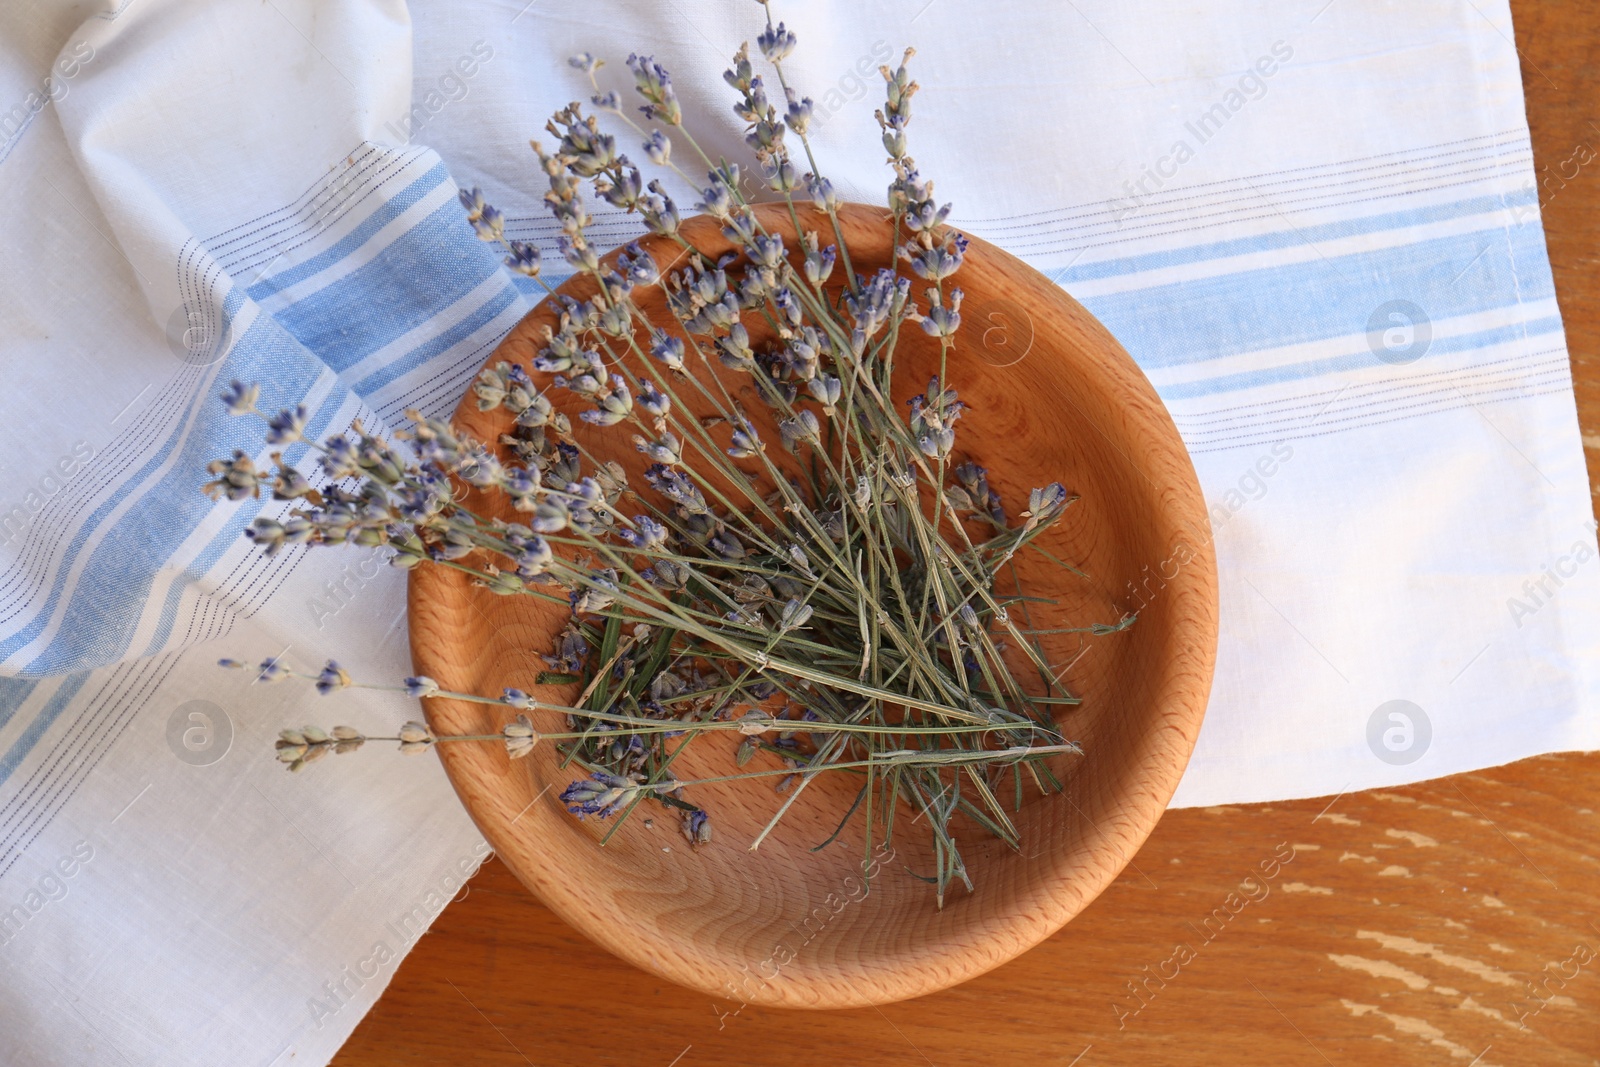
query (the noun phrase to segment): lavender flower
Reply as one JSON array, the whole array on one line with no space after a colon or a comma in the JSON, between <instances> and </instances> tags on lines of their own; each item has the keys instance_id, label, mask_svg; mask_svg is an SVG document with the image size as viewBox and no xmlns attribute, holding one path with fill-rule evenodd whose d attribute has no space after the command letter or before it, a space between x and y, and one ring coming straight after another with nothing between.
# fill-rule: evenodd
<instances>
[{"instance_id":1,"label":"lavender flower","mask_svg":"<svg viewBox=\"0 0 1600 1067\"><path fill-rule=\"evenodd\" d=\"M214 499L241 500L258 496L260 488L260 474L251 458L242 451L235 449L231 459L212 460L207 467L207 471L214 476L214 480L203 485L202 490Z\"/></svg>"},{"instance_id":2,"label":"lavender flower","mask_svg":"<svg viewBox=\"0 0 1600 1067\"><path fill-rule=\"evenodd\" d=\"M504 241L504 221L501 212L492 206L484 205L470 220L479 239L491 243Z\"/></svg>"},{"instance_id":3,"label":"lavender flower","mask_svg":"<svg viewBox=\"0 0 1600 1067\"><path fill-rule=\"evenodd\" d=\"M809 125L813 115L814 103L810 97L797 98L793 90L786 90L787 108L785 118L787 125L798 135L803 137L807 134Z\"/></svg>"},{"instance_id":4,"label":"lavender flower","mask_svg":"<svg viewBox=\"0 0 1600 1067\"><path fill-rule=\"evenodd\" d=\"M803 270L806 277L813 287L820 288L830 275L834 266L837 254L835 246L830 245L820 250L809 250L805 257Z\"/></svg>"},{"instance_id":5,"label":"lavender flower","mask_svg":"<svg viewBox=\"0 0 1600 1067\"><path fill-rule=\"evenodd\" d=\"M919 317L920 323L925 332L932 336L943 338L953 337L960 325L959 309L963 294L959 288L951 291L947 303L942 302L939 294L934 290L928 291L931 305L926 316Z\"/></svg>"},{"instance_id":6,"label":"lavender flower","mask_svg":"<svg viewBox=\"0 0 1600 1067\"><path fill-rule=\"evenodd\" d=\"M748 45L742 45L734 57L732 68L724 72L723 77L727 83L742 94L747 94L750 89L753 76L753 70L748 55Z\"/></svg>"},{"instance_id":7,"label":"lavender flower","mask_svg":"<svg viewBox=\"0 0 1600 1067\"><path fill-rule=\"evenodd\" d=\"M319 694L325 695L351 686L352 682L350 675L340 667L336 661L330 659L319 674L316 683L316 688Z\"/></svg>"},{"instance_id":8,"label":"lavender flower","mask_svg":"<svg viewBox=\"0 0 1600 1067\"><path fill-rule=\"evenodd\" d=\"M414 676L403 679L403 687L408 696L418 699L437 695L440 691L438 683L432 678L425 676Z\"/></svg>"},{"instance_id":9,"label":"lavender flower","mask_svg":"<svg viewBox=\"0 0 1600 1067\"><path fill-rule=\"evenodd\" d=\"M294 409L284 409L268 420L268 428L265 438L269 444L283 444L303 440L303 431L306 423L307 413L304 405L297 405Z\"/></svg>"},{"instance_id":10,"label":"lavender flower","mask_svg":"<svg viewBox=\"0 0 1600 1067\"><path fill-rule=\"evenodd\" d=\"M652 180L647 186L651 194L642 197L636 205L651 232L669 238L677 235L681 224L681 220L673 200L663 190L659 182Z\"/></svg>"},{"instance_id":11,"label":"lavender flower","mask_svg":"<svg viewBox=\"0 0 1600 1067\"><path fill-rule=\"evenodd\" d=\"M741 419L736 425L732 435L731 447L726 452L734 458L751 458L759 455L766 448L754 427L746 420Z\"/></svg>"},{"instance_id":12,"label":"lavender flower","mask_svg":"<svg viewBox=\"0 0 1600 1067\"><path fill-rule=\"evenodd\" d=\"M533 728L531 720L525 715L520 715L512 722L507 724L502 731L508 756L513 760L524 758L529 755L540 739L540 735Z\"/></svg>"},{"instance_id":13,"label":"lavender flower","mask_svg":"<svg viewBox=\"0 0 1600 1067\"><path fill-rule=\"evenodd\" d=\"M808 194L818 211L831 212L837 209L838 202L831 181L813 173L808 173L805 177Z\"/></svg>"},{"instance_id":14,"label":"lavender flower","mask_svg":"<svg viewBox=\"0 0 1600 1067\"><path fill-rule=\"evenodd\" d=\"M663 363L671 370L680 372L685 369L684 360L685 345L680 338L658 332L653 338L650 351L652 356Z\"/></svg>"},{"instance_id":15,"label":"lavender flower","mask_svg":"<svg viewBox=\"0 0 1600 1067\"><path fill-rule=\"evenodd\" d=\"M653 551L665 545L669 537L669 531L657 521L646 515L635 516L635 528L620 530L617 535L629 545L642 551Z\"/></svg>"},{"instance_id":16,"label":"lavender flower","mask_svg":"<svg viewBox=\"0 0 1600 1067\"><path fill-rule=\"evenodd\" d=\"M589 645L576 628L567 628L561 635L554 655L545 655L541 657L551 670L562 673L577 674L584 670L589 654Z\"/></svg>"},{"instance_id":17,"label":"lavender flower","mask_svg":"<svg viewBox=\"0 0 1600 1067\"><path fill-rule=\"evenodd\" d=\"M653 130L644 142L643 148L651 162L658 166L666 166L670 160L672 142L668 136L659 130Z\"/></svg>"},{"instance_id":18,"label":"lavender flower","mask_svg":"<svg viewBox=\"0 0 1600 1067\"><path fill-rule=\"evenodd\" d=\"M530 277L537 277L541 269L541 257L537 246L521 241L510 241L509 245L510 253L505 260L506 265L515 272Z\"/></svg>"},{"instance_id":19,"label":"lavender flower","mask_svg":"<svg viewBox=\"0 0 1600 1067\"><path fill-rule=\"evenodd\" d=\"M1033 489L1030 493L1028 510L1024 514L1029 528L1053 519L1062 512L1072 499L1060 483L1052 483L1046 487Z\"/></svg>"},{"instance_id":20,"label":"lavender flower","mask_svg":"<svg viewBox=\"0 0 1600 1067\"><path fill-rule=\"evenodd\" d=\"M920 86L909 78L907 64L915 53L914 49L908 48L905 52L899 68L891 73L886 66L880 69L886 83L886 101L884 109L876 114L883 131L883 142L892 160L899 160L905 157L906 149L904 130L910 120L910 100Z\"/></svg>"},{"instance_id":21,"label":"lavender flower","mask_svg":"<svg viewBox=\"0 0 1600 1067\"><path fill-rule=\"evenodd\" d=\"M842 395L842 384L839 379L830 375L821 375L808 382L807 391L816 399L823 404L825 411L831 416Z\"/></svg>"},{"instance_id":22,"label":"lavender flower","mask_svg":"<svg viewBox=\"0 0 1600 1067\"><path fill-rule=\"evenodd\" d=\"M638 399L639 405L650 414L658 418L665 418L671 409L671 400L654 383L648 380L641 381Z\"/></svg>"},{"instance_id":23,"label":"lavender flower","mask_svg":"<svg viewBox=\"0 0 1600 1067\"><path fill-rule=\"evenodd\" d=\"M640 573L641 578L661 589L671 592L680 592L688 588L693 573L689 567L675 561L662 559Z\"/></svg>"},{"instance_id":24,"label":"lavender flower","mask_svg":"<svg viewBox=\"0 0 1600 1067\"><path fill-rule=\"evenodd\" d=\"M962 234L952 234L944 245L924 248L914 244L907 244L899 249L899 257L909 263L916 274L923 279L937 283L954 274L960 268L964 254L969 242Z\"/></svg>"},{"instance_id":25,"label":"lavender flower","mask_svg":"<svg viewBox=\"0 0 1600 1067\"><path fill-rule=\"evenodd\" d=\"M570 812L581 818L591 815L607 818L631 804L641 793L640 785L631 779L600 770L594 770L587 779L574 780L560 795Z\"/></svg>"},{"instance_id":26,"label":"lavender flower","mask_svg":"<svg viewBox=\"0 0 1600 1067\"><path fill-rule=\"evenodd\" d=\"M621 376L612 375L610 390L595 397L596 409L583 412L581 416L585 421L601 426L611 426L626 420L632 412L633 404L632 394Z\"/></svg>"},{"instance_id":27,"label":"lavender flower","mask_svg":"<svg viewBox=\"0 0 1600 1067\"><path fill-rule=\"evenodd\" d=\"M705 811L698 809L690 812L685 812L682 822L682 832L691 845L701 845L708 844L712 838L712 831L709 816Z\"/></svg>"},{"instance_id":28,"label":"lavender flower","mask_svg":"<svg viewBox=\"0 0 1600 1067\"><path fill-rule=\"evenodd\" d=\"M648 103L640 109L647 118L660 121L669 126L680 126L682 119L681 108L677 100L668 72L654 61L653 57L634 54L629 56L627 64L634 73L637 91Z\"/></svg>"},{"instance_id":29,"label":"lavender flower","mask_svg":"<svg viewBox=\"0 0 1600 1067\"><path fill-rule=\"evenodd\" d=\"M615 604L617 590L613 579L606 576L607 572L594 572L588 576L588 584L572 591L568 598L574 615L605 612Z\"/></svg>"},{"instance_id":30,"label":"lavender flower","mask_svg":"<svg viewBox=\"0 0 1600 1067\"><path fill-rule=\"evenodd\" d=\"M273 683L281 681L290 676L291 670L277 657L272 657L262 661L258 669L256 681L266 683Z\"/></svg>"},{"instance_id":31,"label":"lavender flower","mask_svg":"<svg viewBox=\"0 0 1600 1067\"><path fill-rule=\"evenodd\" d=\"M804 627L814 613L810 606L797 599L789 599L781 611L779 622L779 630L787 632Z\"/></svg>"},{"instance_id":32,"label":"lavender flower","mask_svg":"<svg viewBox=\"0 0 1600 1067\"><path fill-rule=\"evenodd\" d=\"M677 465L683 461L682 444L674 434L667 432L658 439L653 441L636 434L632 439L637 451L645 454L657 464L669 467Z\"/></svg>"},{"instance_id":33,"label":"lavender flower","mask_svg":"<svg viewBox=\"0 0 1600 1067\"><path fill-rule=\"evenodd\" d=\"M798 443L805 441L815 441L820 439L820 422L810 410L802 410L794 416L781 422L779 427L782 441L785 448L793 451Z\"/></svg>"},{"instance_id":34,"label":"lavender flower","mask_svg":"<svg viewBox=\"0 0 1600 1067\"><path fill-rule=\"evenodd\" d=\"M264 555L272 556L288 545L302 544L311 540L317 531L305 518L293 517L284 522L262 516L255 519L245 531L245 536L264 550Z\"/></svg>"},{"instance_id":35,"label":"lavender flower","mask_svg":"<svg viewBox=\"0 0 1600 1067\"><path fill-rule=\"evenodd\" d=\"M259 396L259 386L255 384L246 385L236 380L222 393L222 400L229 414L237 416L247 414L254 410Z\"/></svg>"},{"instance_id":36,"label":"lavender flower","mask_svg":"<svg viewBox=\"0 0 1600 1067\"><path fill-rule=\"evenodd\" d=\"M403 725L399 732L400 750L403 754L417 755L427 751L436 743L437 739L432 730L424 723L412 721Z\"/></svg>"},{"instance_id":37,"label":"lavender flower","mask_svg":"<svg viewBox=\"0 0 1600 1067\"><path fill-rule=\"evenodd\" d=\"M797 44L797 38L793 33L786 30L784 23L780 21L776 27L769 26L757 38L757 44L765 59L775 64L779 63L791 53Z\"/></svg>"}]
</instances>

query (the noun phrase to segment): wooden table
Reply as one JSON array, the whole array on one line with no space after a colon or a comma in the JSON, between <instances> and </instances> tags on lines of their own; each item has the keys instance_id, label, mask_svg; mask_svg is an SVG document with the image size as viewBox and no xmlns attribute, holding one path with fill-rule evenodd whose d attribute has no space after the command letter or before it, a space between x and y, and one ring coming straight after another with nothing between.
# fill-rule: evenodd
<instances>
[{"instance_id":1,"label":"wooden table","mask_svg":"<svg viewBox=\"0 0 1600 1067\"><path fill-rule=\"evenodd\" d=\"M601 952L527 895L504 867L491 860L400 967L391 986L336 1059L336 1067L418 1063L520 1067L578 1063L653 1067L761 1064L1054 1065L1334 1064L1593 1065L1600 1058L1600 754L1549 756L1405 788L1295 802L1170 812L1120 879L1064 931L1018 960L956 990L883 1008L820 1013L743 1010L664 983ZM1566 329L1594 492L1600 489L1600 326L1600 163L1564 179L1557 168L1580 144L1600 148L1600 8L1591 0L1513 2L1549 248ZM1259 862L1293 852L1267 894L1232 915L1222 904Z\"/></svg>"}]
</instances>

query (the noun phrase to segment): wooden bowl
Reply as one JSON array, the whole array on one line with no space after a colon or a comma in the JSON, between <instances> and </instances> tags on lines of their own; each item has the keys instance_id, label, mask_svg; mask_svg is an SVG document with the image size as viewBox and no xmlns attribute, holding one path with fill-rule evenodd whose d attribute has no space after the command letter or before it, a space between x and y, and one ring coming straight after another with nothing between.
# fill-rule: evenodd
<instances>
[{"instance_id":1,"label":"wooden bowl","mask_svg":"<svg viewBox=\"0 0 1600 1067\"><path fill-rule=\"evenodd\" d=\"M967 294L949 379L972 408L959 426L957 451L984 465L1012 516L1025 509L1030 488L1058 481L1082 496L1050 533L1049 548L1088 573L1082 578L1018 557L1024 587L1059 604L1033 613L1038 628L1110 623L1137 609L1137 624L1113 636L1061 635L1044 647L1081 703L1058 720L1084 754L1058 757L1065 792L1030 795L1015 818L1024 842L1019 852L969 826L957 838L976 888L955 887L941 910L930 886L907 872L931 872L931 845L909 812L896 819L894 855L877 854L869 892L861 885L866 846L859 814L831 846L812 852L834 830L859 786L849 775L819 776L756 852L747 847L783 800L768 778L692 788L712 813L714 840L691 849L674 814L653 804L639 809L603 848L597 842L610 825L566 813L557 795L577 774L548 742L516 763L497 745L443 745L437 750L463 802L498 855L545 904L603 947L651 973L731 1002L818 1009L881 1004L941 990L999 966L1059 930L1116 877L1160 819L1194 746L1211 684L1217 631L1217 594L1208 518L1186 449L1151 385L1107 331L1058 287L1013 256L975 239L957 281ZM409 592L411 647L416 670L452 690L494 694L511 685L553 702L573 699L577 688L533 685L565 612L532 597L496 597L448 568L414 569ZM842 212L846 238L858 272L892 264L891 237L883 210L854 205ZM492 706L429 698L427 716L439 733L496 733L509 715ZM902 332L895 382L897 403L922 390L937 365L938 348L918 329ZM680 779L732 773L735 735L704 737L673 766ZM490 359L529 364L554 317L547 300L518 325ZM575 434L628 469L631 484L642 487L643 462L623 434L574 421ZM480 412L469 395L454 417L458 428L490 442L510 428L506 411ZM714 222L700 217L683 224L687 240L713 257L730 248ZM671 322L660 287L634 294L656 322ZM794 237L786 209L766 204L759 213L766 228ZM682 253L666 240L643 241L664 268ZM802 224L827 234L826 219L806 207ZM576 278L562 290L586 298L593 289ZM548 713L541 729L562 729Z\"/></svg>"}]
</instances>

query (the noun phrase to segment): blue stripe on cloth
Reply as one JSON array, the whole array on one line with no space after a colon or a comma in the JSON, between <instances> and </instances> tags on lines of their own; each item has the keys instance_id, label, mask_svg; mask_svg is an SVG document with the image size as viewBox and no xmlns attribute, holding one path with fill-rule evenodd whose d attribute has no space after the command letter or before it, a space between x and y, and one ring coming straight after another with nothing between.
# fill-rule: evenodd
<instances>
[{"instance_id":1,"label":"blue stripe on cloth","mask_svg":"<svg viewBox=\"0 0 1600 1067\"><path fill-rule=\"evenodd\" d=\"M45 733L56 721L90 676L90 672L85 671L64 677L59 686L46 705L0 759L0 785L4 784Z\"/></svg>"},{"instance_id":2,"label":"blue stripe on cloth","mask_svg":"<svg viewBox=\"0 0 1600 1067\"><path fill-rule=\"evenodd\" d=\"M35 680L6 677L0 677L0 729L3 729L31 694L38 684Z\"/></svg>"},{"instance_id":3,"label":"blue stripe on cloth","mask_svg":"<svg viewBox=\"0 0 1600 1067\"><path fill-rule=\"evenodd\" d=\"M1341 220L1325 224L1108 260L1068 268L1055 276L1060 284L1067 286L1077 282L1121 276L1151 270L1287 248L1379 232L1396 230L1517 207L1532 206L1537 194L1530 188L1500 196L1488 195L1408 210ZM994 241L1004 247L1004 241Z\"/></svg>"},{"instance_id":4,"label":"blue stripe on cloth","mask_svg":"<svg viewBox=\"0 0 1600 1067\"><path fill-rule=\"evenodd\" d=\"M1414 301L1432 321L1546 299L1555 294L1539 227L1529 226L1513 231L1490 229L1327 259L1320 257L1296 264L1270 267L1086 298L1082 304L1106 325L1140 365L1147 368L1177 367L1234 355L1364 332L1375 309L1393 299Z\"/></svg>"},{"instance_id":5,"label":"blue stripe on cloth","mask_svg":"<svg viewBox=\"0 0 1600 1067\"><path fill-rule=\"evenodd\" d=\"M1197 382L1156 387L1163 401L1178 400L1314 377L1349 370L1369 368L1379 363L1371 350L1364 345L1359 351L1301 363L1220 376ZM1426 351L1429 357L1479 349L1524 338L1546 335L1562 330L1560 316L1548 316L1525 323L1516 323L1472 333L1433 340Z\"/></svg>"},{"instance_id":6,"label":"blue stripe on cloth","mask_svg":"<svg viewBox=\"0 0 1600 1067\"><path fill-rule=\"evenodd\" d=\"M298 403L330 363L337 370L441 313L501 268L498 258L466 228L459 206L452 201L435 210L376 254L373 260L273 316L260 318L232 348L216 380L260 381L271 390L262 405L274 408ZM253 453L260 445L259 427L225 415L219 403L202 403L196 425L171 469L147 490L93 551L54 638L20 673L33 676L110 663L126 651L156 572L214 505L198 492L206 463L236 447ZM141 483L161 467L178 447L182 427L175 428L157 452L75 531L49 595L29 623L0 643L0 661L8 658L40 636L59 606L71 571L89 538ZM224 307L231 320L248 295L262 295L324 269L363 246L378 230L449 177L438 163L379 208L329 251L244 291L231 289Z\"/></svg>"},{"instance_id":7,"label":"blue stripe on cloth","mask_svg":"<svg viewBox=\"0 0 1600 1067\"><path fill-rule=\"evenodd\" d=\"M440 161L376 210L333 246L294 266L250 286L246 295L258 302L319 273L348 257L371 239L375 234L449 178L445 165Z\"/></svg>"},{"instance_id":8,"label":"blue stripe on cloth","mask_svg":"<svg viewBox=\"0 0 1600 1067\"><path fill-rule=\"evenodd\" d=\"M472 236L459 205L452 200L433 212L375 256L373 260L338 281L274 314L278 321L331 368L341 372L410 331L426 323L503 268L492 250Z\"/></svg>"},{"instance_id":9,"label":"blue stripe on cloth","mask_svg":"<svg viewBox=\"0 0 1600 1067\"><path fill-rule=\"evenodd\" d=\"M30 623L0 644L1 661L40 636L62 599L72 567L87 540L109 514L164 464L174 461L156 483L139 491L139 498L92 551L52 641L18 673L35 676L109 663L125 652L156 572L215 505L198 490L207 479L206 464L237 447L253 455L261 445L261 426L254 420L230 416L213 396L201 397L193 429L181 442L182 426L176 427L158 451L106 501L74 535L46 601ZM269 409L299 404L325 368L264 316L239 338L224 361L217 381L234 378L265 383L262 406Z\"/></svg>"},{"instance_id":10,"label":"blue stripe on cloth","mask_svg":"<svg viewBox=\"0 0 1600 1067\"><path fill-rule=\"evenodd\" d=\"M538 279L515 273L512 276L512 281L523 296L529 300L531 304L538 302L548 295L545 288ZM552 288L557 288L566 278L558 279L545 275L544 282Z\"/></svg>"},{"instance_id":11,"label":"blue stripe on cloth","mask_svg":"<svg viewBox=\"0 0 1600 1067\"><path fill-rule=\"evenodd\" d=\"M503 288L458 322L431 340L369 375L356 384L355 390L364 397L370 397L379 390L445 352L465 340L499 315L511 304L521 302L522 298L516 287L508 281Z\"/></svg>"},{"instance_id":12,"label":"blue stripe on cloth","mask_svg":"<svg viewBox=\"0 0 1600 1067\"><path fill-rule=\"evenodd\" d=\"M247 500L185 569L185 573L173 582L167 593L155 631L143 655L154 655L162 650L170 636L184 592L208 572L227 551L238 544L244 531L263 508L262 500ZM330 394L308 420L304 433L308 439L318 439L325 435L334 416L348 400L350 393L342 384L336 384ZM291 466L297 465L310 449L302 441L284 449L284 457Z\"/></svg>"}]
</instances>

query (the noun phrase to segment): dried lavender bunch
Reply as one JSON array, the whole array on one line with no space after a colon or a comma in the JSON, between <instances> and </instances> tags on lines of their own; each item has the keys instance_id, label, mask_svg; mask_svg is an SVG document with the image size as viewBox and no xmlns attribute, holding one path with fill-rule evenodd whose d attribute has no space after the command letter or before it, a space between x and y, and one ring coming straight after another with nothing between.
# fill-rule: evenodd
<instances>
[{"instance_id":1,"label":"dried lavender bunch","mask_svg":"<svg viewBox=\"0 0 1600 1067\"><path fill-rule=\"evenodd\" d=\"M961 323L961 289L950 286L968 247L906 149L915 84L905 64L883 70L886 102L877 115L894 177L887 192L897 265L868 274L853 269L831 184L819 173L807 133L812 103L792 89L782 67L796 37L770 17L757 42L784 98L781 113L743 46L726 72L762 184L785 206L799 241L765 229L743 190L740 165L708 156L687 130L669 73L647 55L627 59L648 130L599 84L593 56L572 59L593 85L592 107L637 136L647 159L701 189L697 210L715 219L736 251L712 261L684 239L678 209L657 179L647 182L596 116L571 103L546 124L555 144L531 146L550 187L544 201L561 228L555 251L598 290L584 301L548 287L559 318L530 367L502 361L483 371L472 388L480 411L507 410L515 428L498 442L482 443L412 411L410 430L386 439L359 426L316 443L304 438L305 411L261 412L258 387L235 384L222 398L232 412L261 418L269 445L317 453L320 489L278 451L266 473L242 452L211 464L210 494L237 500L263 491L298 504L281 518L258 517L247 534L269 554L302 545L388 545L395 566L449 566L498 595L544 597L570 614L533 685L581 685L571 703L553 703L512 688L497 696L443 691L428 677L381 689L563 714L566 730L542 733L521 713L497 735L447 737L411 722L392 738L368 738L349 728L285 730L277 750L290 769L382 739L413 752L451 741L500 742L517 759L547 739L583 773L561 795L574 815L622 821L645 799L679 809L690 842L710 841L710 815L690 799L695 783L772 776L786 800L751 846L756 848L817 774L830 770L863 780L840 828L861 811L869 855L875 833L890 839L902 807L931 827L938 901L956 878L972 888L951 824L960 815L1019 845L1007 808L1020 808L1025 787L1060 788L1046 759L1078 748L1058 732L1055 710L1075 703L1037 641L1040 633L1114 633L1133 622L1044 631L1027 624L1027 596L996 592L1018 552L1031 551L1071 570L1035 542L1075 499L1058 482L1033 490L1019 522L1010 520L984 469L958 453L956 426L966 408L945 372ZM649 231L683 248L682 268L668 276L637 242L606 264L587 236L586 195L640 216ZM940 342L939 371L903 413L889 400L899 333L909 322ZM618 464L586 448L550 398L558 390L583 399L582 421L614 430L651 461L639 488ZM764 752L773 766L684 782L671 766L699 736L735 732L737 768ZM505 248L508 267L542 282L540 250L505 237L503 216L474 189L460 196L476 234ZM270 659L256 669L261 681L304 678L326 693L358 685L333 661L315 675ZM525 520L512 522L471 509L451 491L455 482L504 498ZM634 296L660 285L672 319L654 321ZM779 440L764 440L746 402L766 405ZM1010 661L1025 662L1042 692L1029 693ZM678 165L685 151L705 170L701 180ZM838 267L843 291L826 287Z\"/></svg>"}]
</instances>

